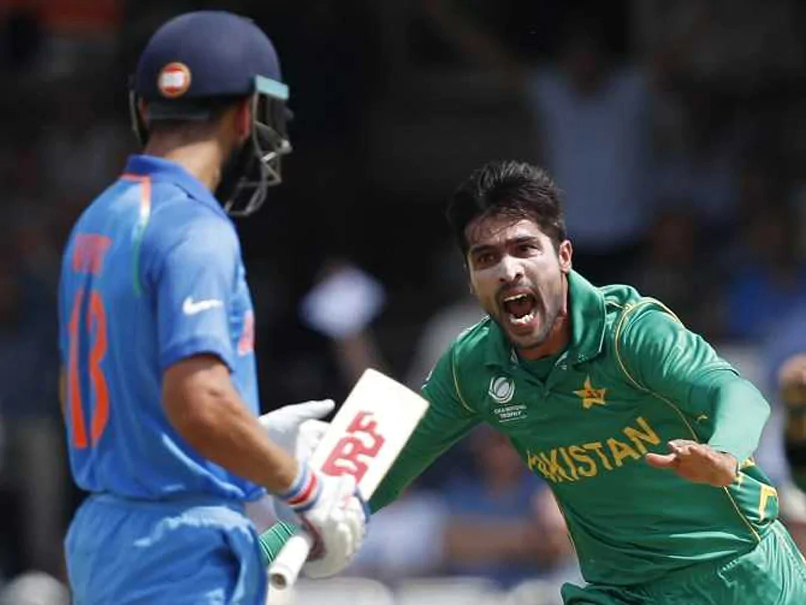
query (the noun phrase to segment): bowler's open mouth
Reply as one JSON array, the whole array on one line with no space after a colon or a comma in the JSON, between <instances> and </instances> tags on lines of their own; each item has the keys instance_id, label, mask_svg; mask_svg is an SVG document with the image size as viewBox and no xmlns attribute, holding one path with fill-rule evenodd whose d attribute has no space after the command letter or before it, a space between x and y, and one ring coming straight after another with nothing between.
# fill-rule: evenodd
<instances>
[{"instance_id":1,"label":"bowler's open mouth","mask_svg":"<svg viewBox=\"0 0 806 605\"><path fill-rule=\"evenodd\" d=\"M520 293L510 294L502 299L502 305L507 317L508 322L515 326L524 326L530 324L535 318L537 310L537 299L533 294L525 292Z\"/></svg>"}]
</instances>

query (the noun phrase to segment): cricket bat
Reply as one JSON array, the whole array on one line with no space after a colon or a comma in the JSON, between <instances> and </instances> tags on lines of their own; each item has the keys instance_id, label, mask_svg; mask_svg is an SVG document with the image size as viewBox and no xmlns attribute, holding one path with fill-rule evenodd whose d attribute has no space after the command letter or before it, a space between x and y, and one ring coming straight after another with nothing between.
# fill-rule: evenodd
<instances>
[{"instance_id":1,"label":"cricket bat","mask_svg":"<svg viewBox=\"0 0 806 605\"><path fill-rule=\"evenodd\" d=\"M362 497L368 501L396 459L428 408L428 401L405 386L376 370L367 369L356 383L331 423L321 442L311 456L310 465L324 474L335 476L350 474L355 477L358 490ZM302 531L288 539L268 570L271 589L283 591L293 585L309 554L313 541L308 534Z\"/></svg>"}]
</instances>

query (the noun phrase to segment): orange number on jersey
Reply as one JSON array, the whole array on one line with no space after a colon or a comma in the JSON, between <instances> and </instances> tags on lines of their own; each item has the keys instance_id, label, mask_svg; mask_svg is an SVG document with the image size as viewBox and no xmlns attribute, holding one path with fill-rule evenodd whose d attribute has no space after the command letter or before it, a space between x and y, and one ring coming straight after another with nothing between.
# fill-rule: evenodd
<instances>
[{"instance_id":1,"label":"orange number on jersey","mask_svg":"<svg viewBox=\"0 0 806 605\"><path fill-rule=\"evenodd\" d=\"M89 374L92 388L95 398L95 405L91 420L91 441L94 446L100 438L107 424L109 416L109 396L107 383L100 366L107 352L107 332L106 313L99 292L92 290L90 294L90 299L87 311L86 324L87 333L91 333L94 324L95 330L95 338L89 354ZM79 331L81 310L84 298L84 291L78 291L75 298L69 325L68 391L68 404L72 430L72 445L78 449L83 449L89 446L79 379Z\"/></svg>"}]
</instances>

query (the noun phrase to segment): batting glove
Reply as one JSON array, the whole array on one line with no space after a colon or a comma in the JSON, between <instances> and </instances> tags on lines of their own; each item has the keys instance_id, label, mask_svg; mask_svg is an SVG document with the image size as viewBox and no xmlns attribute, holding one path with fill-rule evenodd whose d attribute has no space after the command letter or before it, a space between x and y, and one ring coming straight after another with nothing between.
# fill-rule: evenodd
<instances>
[{"instance_id":1,"label":"batting glove","mask_svg":"<svg viewBox=\"0 0 806 605\"><path fill-rule=\"evenodd\" d=\"M259 417L259 421L272 441L281 447L290 455L301 461L306 461L321 440L329 425L320 419L332 412L335 406L333 399L311 401L292 405L288 405Z\"/></svg>"},{"instance_id":2,"label":"batting glove","mask_svg":"<svg viewBox=\"0 0 806 605\"><path fill-rule=\"evenodd\" d=\"M307 562L303 568L303 573L310 578L325 578L338 574L349 565L363 542L369 517L368 507L356 490L355 479L351 476L334 477L315 472L304 463L290 491L279 495L275 507L280 518L286 517L285 507L296 516L295 522L301 522L314 540L314 544Z\"/></svg>"},{"instance_id":3,"label":"batting glove","mask_svg":"<svg viewBox=\"0 0 806 605\"><path fill-rule=\"evenodd\" d=\"M332 400L316 400L293 405L288 405L259 417L259 421L269 438L302 464L307 460L318 445L330 424L319 419L330 413L336 407ZM258 501L246 503L246 513L260 531L264 531L279 518L296 523L298 519L286 508L285 515L272 495L267 495Z\"/></svg>"}]
</instances>

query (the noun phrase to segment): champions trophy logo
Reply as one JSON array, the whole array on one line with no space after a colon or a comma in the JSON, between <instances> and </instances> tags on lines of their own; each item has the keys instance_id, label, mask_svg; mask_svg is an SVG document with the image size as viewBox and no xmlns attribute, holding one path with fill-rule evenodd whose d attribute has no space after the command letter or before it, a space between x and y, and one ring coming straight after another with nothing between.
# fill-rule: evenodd
<instances>
[{"instance_id":1,"label":"champions trophy logo","mask_svg":"<svg viewBox=\"0 0 806 605\"><path fill-rule=\"evenodd\" d=\"M501 376L492 379L490 383L488 392L492 399L498 403L503 404L510 402L514 396L515 390L514 379L507 377Z\"/></svg>"}]
</instances>

